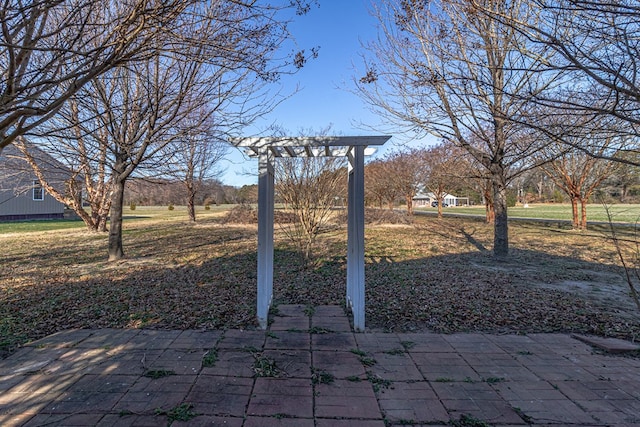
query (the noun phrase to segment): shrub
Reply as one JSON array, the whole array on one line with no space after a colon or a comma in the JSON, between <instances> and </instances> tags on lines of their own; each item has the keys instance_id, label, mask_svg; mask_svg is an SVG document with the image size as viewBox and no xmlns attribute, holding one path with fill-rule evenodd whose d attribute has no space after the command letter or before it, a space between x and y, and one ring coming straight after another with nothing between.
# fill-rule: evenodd
<instances>
[{"instance_id":1,"label":"shrub","mask_svg":"<svg viewBox=\"0 0 640 427\"><path fill-rule=\"evenodd\" d=\"M401 224L408 225L413 224L414 220L413 216L409 215L404 211L398 211L386 209L368 208L365 211L365 223L370 224ZM336 221L340 224L347 224L347 211L343 210L340 214L336 216Z\"/></svg>"},{"instance_id":2,"label":"shrub","mask_svg":"<svg viewBox=\"0 0 640 427\"><path fill-rule=\"evenodd\" d=\"M131 202L129 206L130 210L132 211L136 209L136 204L133 202Z\"/></svg>"},{"instance_id":3,"label":"shrub","mask_svg":"<svg viewBox=\"0 0 640 427\"><path fill-rule=\"evenodd\" d=\"M210 205L208 204L207 203L204 207L205 210L208 211L211 209Z\"/></svg>"},{"instance_id":4,"label":"shrub","mask_svg":"<svg viewBox=\"0 0 640 427\"><path fill-rule=\"evenodd\" d=\"M224 223L245 224L254 224L258 222L258 218L257 211L254 207L248 204L241 204L234 207L229 211L224 219Z\"/></svg>"},{"instance_id":5,"label":"shrub","mask_svg":"<svg viewBox=\"0 0 640 427\"><path fill-rule=\"evenodd\" d=\"M168 206L168 210L173 211L175 209L173 204L169 204Z\"/></svg>"}]
</instances>

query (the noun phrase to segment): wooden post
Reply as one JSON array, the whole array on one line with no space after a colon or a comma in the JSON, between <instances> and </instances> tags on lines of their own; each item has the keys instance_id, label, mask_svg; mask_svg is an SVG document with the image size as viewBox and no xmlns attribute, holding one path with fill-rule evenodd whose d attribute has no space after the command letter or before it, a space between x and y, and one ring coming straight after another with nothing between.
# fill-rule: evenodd
<instances>
[{"instance_id":1,"label":"wooden post","mask_svg":"<svg viewBox=\"0 0 640 427\"><path fill-rule=\"evenodd\" d=\"M365 286L364 261L364 146L352 146L348 153L349 172L348 181L348 237L347 260L347 305L351 307L354 320L354 330L363 332L365 328Z\"/></svg>"},{"instance_id":2,"label":"wooden post","mask_svg":"<svg viewBox=\"0 0 640 427\"><path fill-rule=\"evenodd\" d=\"M274 212L274 179L273 156L267 147L259 152L258 207L258 250L257 259L258 263L257 280L257 318L261 328L266 329L268 325L268 315L273 295L273 248Z\"/></svg>"}]
</instances>

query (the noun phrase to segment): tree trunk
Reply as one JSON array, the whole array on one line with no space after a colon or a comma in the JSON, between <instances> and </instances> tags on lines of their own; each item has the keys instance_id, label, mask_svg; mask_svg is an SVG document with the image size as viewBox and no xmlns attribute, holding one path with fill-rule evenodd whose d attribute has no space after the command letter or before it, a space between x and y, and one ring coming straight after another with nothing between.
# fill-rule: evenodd
<instances>
[{"instance_id":1,"label":"tree trunk","mask_svg":"<svg viewBox=\"0 0 640 427\"><path fill-rule=\"evenodd\" d=\"M493 203L495 215L494 228L494 247L493 251L496 258L501 259L507 258L509 250L508 231L507 196L506 195L506 184L502 173L494 173L492 177L493 195Z\"/></svg>"},{"instance_id":2,"label":"tree trunk","mask_svg":"<svg viewBox=\"0 0 640 427\"><path fill-rule=\"evenodd\" d=\"M588 199L586 198L581 198L580 200L581 208L581 212L580 229L585 230L587 230L587 203Z\"/></svg>"},{"instance_id":3,"label":"tree trunk","mask_svg":"<svg viewBox=\"0 0 640 427\"><path fill-rule=\"evenodd\" d=\"M625 203L628 192L628 185L624 184L623 184L621 189L620 200L621 203Z\"/></svg>"},{"instance_id":4,"label":"tree trunk","mask_svg":"<svg viewBox=\"0 0 640 427\"><path fill-rule=\"evenodd\" d=\"M574 195L570 195L570 197L572 208L572 226L575 230L580 228L580 222L578 208L578 198Z\"/></svg>"},{"instance_id":5,"label":"tree trunk","mask_svg":"<svg viewBox=\"0 0 640 427\"><path fill-rule=\"evenodd\" d=\"M193 188L188 187L187 202L187 204L189 219L192 222L196 222L195 201L195 192Z\"/></svg>"},{"instance_id":6,"label":"tree trunk","mask_svg":"<svg viewBox=\"0 0 640 427\"><path fill-rule=\"evenodd\" d=\"M409 215L413 215L414 213L412 196L409 195L405 196L407 211Z\"/></svg>"},{"instance_id":7,"label":"tree trunk","mask_svg":"<svg viewBox=\"0 0 640 427\"><path fill-rule=\"evenodd\" d=\"M110 220L109 234L108 249L109 261L114 261L122 259L124 255L122 240L123 207L124 201L125 179L116 179L113 189Z\"/></svg>"},{"instance_id":8,"label":"tree trunk","mask_svg":"<svg viewBox=\"0 0 640 427\"><path fill-rule=\"evenodd\" d=\"M489 224L495 224L495 210L493 202L493 197L490 193L489 190L485 188L485 194L483 195L486 213L486 222Z\"/></svg>"},{"instance_id":9,"label":"tree trunk","mask_svg":"<svg viewBox=\"0 0 640 427\"><path fill-rule=\"evenodd\" d=\"M107 216L103 215L101 215L99 221L97 229L98 232L106 232L107 230Z\"/></svg>"}]
</instances>

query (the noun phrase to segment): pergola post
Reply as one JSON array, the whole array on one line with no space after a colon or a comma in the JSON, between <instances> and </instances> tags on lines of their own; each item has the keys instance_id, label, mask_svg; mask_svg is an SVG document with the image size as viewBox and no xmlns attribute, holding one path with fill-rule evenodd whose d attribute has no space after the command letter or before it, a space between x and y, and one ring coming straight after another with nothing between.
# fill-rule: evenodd
<instances>
[{"instance_id":1,"label":"pergola post","mask_svg":"<svg viewBox=\"0 0 640 427\"><path fill-rule=\"evenodd\" d=\"M257 282L257 316L260 327L266 330L268 323L268 315L273 295L273 259L274 201L274 175L273 156L267 148L259 152L258 207L258 250L257 257L258 261Z\"/></svg>"},{"instance_id":2,"label":"pergola post","mask_svg":"<svg viewBox=\"0 0 640 427\"><path fill-rule=\"evenodd\" d=\"M364 245L364 146L355 146L350 149L347 155L348 161L348 226L347 271L347 306L351 308L353 315L354 330L361 331L365 330L365 300Z\"/></svg>"}]
</instances>

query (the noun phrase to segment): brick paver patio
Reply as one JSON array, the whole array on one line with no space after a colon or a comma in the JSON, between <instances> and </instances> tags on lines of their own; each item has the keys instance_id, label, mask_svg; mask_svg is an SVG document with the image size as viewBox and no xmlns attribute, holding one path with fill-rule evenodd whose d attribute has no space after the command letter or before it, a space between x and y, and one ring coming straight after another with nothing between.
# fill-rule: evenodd
<instances>
[{"instance_id":1,"label":"brick paver patio","mask_svg":"<svg viewBox=\"0 0 640 427\"><path fill-rule=\"evenodd\" d=\"M0 363L0 426L210 426L383 427L391 425L590 425L640 425L640 362L637 345L625 342L557 334L508 335L351 332L347 316L339 306L318 307L313 310L297 305L279 306L268 331L224 331L70 330L30 343ZM615 352L636 350L635 357Z\"/></svg>"}]
</instances>

